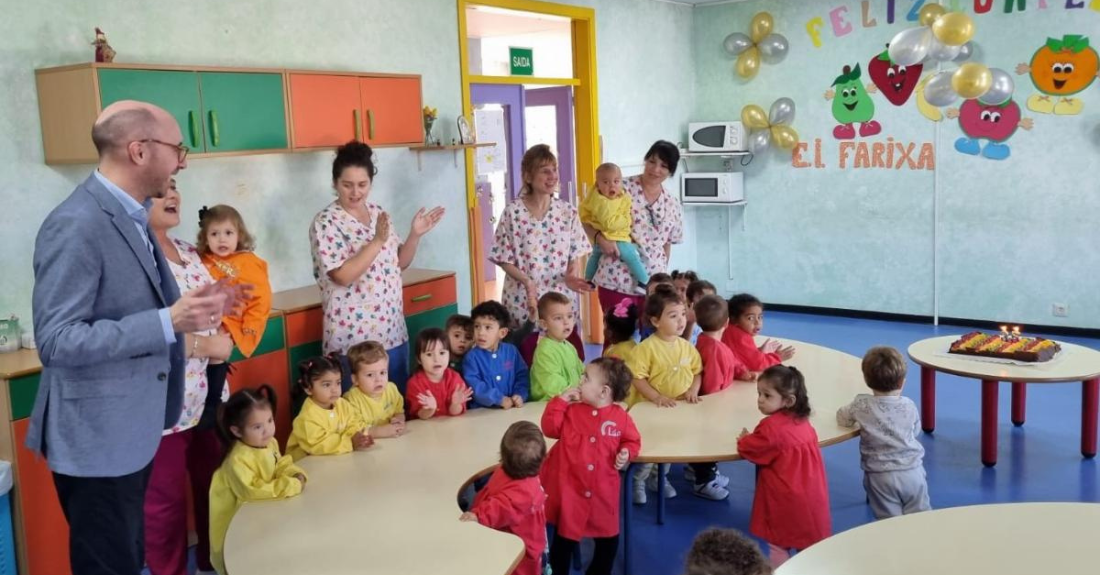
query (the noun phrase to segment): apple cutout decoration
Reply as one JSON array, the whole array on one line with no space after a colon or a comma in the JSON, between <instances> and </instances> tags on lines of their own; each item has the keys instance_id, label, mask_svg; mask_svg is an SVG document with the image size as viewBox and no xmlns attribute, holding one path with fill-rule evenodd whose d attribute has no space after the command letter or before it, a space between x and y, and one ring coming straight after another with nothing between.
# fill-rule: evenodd
<instances>
[{"instance_id":1,"label":"apple cutout decoration","mask_svg":"<svg viewBox=\"0 0 1100 575\"><path fill-rule=\"evenodd\" d=\"M1033 121L1029 118L1021 118L1021 111L1019 106L1014 100L1010 99L999 105L985 104L976 99L965 100L959 110L949 109L946 114L950 118L958 117L960 128L966 136L957 140L954 146L957 151L970 155L980 155L991 160L1004 160L1010 156L1010 148L1005 142L1014 135L1019 127L1029 131L1033 126ZM982 139L987 140L987 144L982 148L981 144Z\"/></svg>"}]
</instances>

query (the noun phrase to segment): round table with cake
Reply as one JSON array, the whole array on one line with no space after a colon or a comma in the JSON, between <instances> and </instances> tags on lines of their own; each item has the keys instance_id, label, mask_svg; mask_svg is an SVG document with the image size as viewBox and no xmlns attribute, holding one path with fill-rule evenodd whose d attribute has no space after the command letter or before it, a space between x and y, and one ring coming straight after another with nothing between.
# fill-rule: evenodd
<instances>
[{"instance_id":1,"label":"round table with cake","mask_svg":"<svg viewBox=\"0 0 1100 575\"><path fill-rule=\"evenodd\" d=\"M1097 424L1100 405L1100 352L1086 347L1042 338L1028 337L1003 329L1001 333L972 332L961 336L947 336L925 339L912 344L908 350L909 357L921 367L921 409L922 429L931 434L935 427L935 392L937 371L982 381L981 436L981 460L985 466L994 466L997 461L997 429L999 384L1006 381L1012 384L1012 422L1018 426L1024 425L1026 406L1026 385L1030 383L1055 383L1082 382L1081 452L1084 457L1091 458L1097 454Z\"/></svg>"}]
</instances>

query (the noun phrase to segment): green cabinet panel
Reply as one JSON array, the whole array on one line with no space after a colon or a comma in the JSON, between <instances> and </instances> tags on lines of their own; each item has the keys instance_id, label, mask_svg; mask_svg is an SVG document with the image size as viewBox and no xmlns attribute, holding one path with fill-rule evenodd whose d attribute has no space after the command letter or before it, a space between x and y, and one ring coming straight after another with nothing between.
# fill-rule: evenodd
<instances>
[{"instance_id":1,"label":"green cabinet panel","mask_svg":"<svg viewBox=\"0 0 1100 575\"><path fill-rule=\"evenodd\" d=\"M33 374L24 376L10 380L9 384L10 402L13 421L24 418L30 417L40 383L40 373Z\"/></svg>"},{"instance_id":2,"label":"green cabinet panel","mask_svg":"<svg viewBox=\"0 0 1100 575\"><path fill-rule=\"evenodd\" d=\"M217 72L199 72L202 99L206 152L223 152L288 148L284 85L282 75L273 73Z\"/></svg>"},{"instance_id":3,"label":"green cabinet panel","mask_svg":"<svg viewBox=\"0 0 1100 575\"><path fill-rule=\"evenodd\" d=\"M285 347L285 340L284 317L279 316L269 318L263 335L252 357L256 357L281 350ZM229 361L234 362L246 359L235 346Z\"/></svg>"},{"instance_id":4,"label":"green cabinet panel","mask_svg":"<svg viewBox=\"0 0 1100 575\"><path fill-rule=\"evenodd\" d=\"M447 318L454 314L458 313L457 304L452 304L405 317L409 336L409 343L410 347L409 352L410 360L415 362L415 343L419 332L427 328L436 327L443 329L446 323Z\"/></svg>"},{"instance_id":5,"label":"green cabinet panel","mask_svg":"<svg viewBox=\"0 0 1100 575\"><path fill-rule=\"evenodd\" d=\"M180 127L184 145L188 146L194 152L204 152L201 102L199 92L198 75L194 72L178 71L108 69L98 69L101 103L104 108L113 103L122 100L137 100L152 103L168 111L176 120Z\"/></svg>"},{"instance_id":6,"label":"green cabinet panel","mask_svg":"<svg viewBox=\"0 0 1100 575\"><path fill-rule=\"evenodd\" d=\"M296 346L289 348L288 353L290 387L289 387L292 400L291 407L291 418L296 417L301 407L304 397L296 391L298 385L297 380L299 376L298 366L301 361L322 355L322 341L317 341Z\"/></svg>"}]
</instances>

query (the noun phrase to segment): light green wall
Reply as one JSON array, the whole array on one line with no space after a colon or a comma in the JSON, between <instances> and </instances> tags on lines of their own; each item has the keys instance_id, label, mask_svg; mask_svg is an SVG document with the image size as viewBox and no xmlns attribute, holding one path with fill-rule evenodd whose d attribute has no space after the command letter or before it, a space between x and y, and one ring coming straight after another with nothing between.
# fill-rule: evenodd
<instances>
[{"instance_id":1,"label":"light green wall","mask_svg":"<svg viewBox=\"0 0 1100 575\"><path fill-rule=\"evenodd\" d=\"M95 3L61 0L48 3L29 3L0 20L0 35L4 40L0 62L0 133L0 185L6 203L0 233L0 313L17 312L29 325L33 240L42 219L89 173L91 166L57 167L43 164L33 69L90 61L93 27L101 26L118 53L117 62L275 67L414 73L423 75L424 102L439 109L443 139L454 136L454 119L461 109L456 6L455 0L331 0L320 4L283 0L219 2L196 0L182 4L103 0ZM638 159L652 140L680 133L691 109L694 78L691 63L691 11L688 7L647 0L592 0L577 3L597 9L601 124L608 159ZM282 290L312 283L307 229L312 216L331 200L331 152L196 160L177 178L184 199L183 222L176 232L187 240L195 234L199 206L227 202L241 210L258 240L258 254L268 260L273 289ZM379 173L370 199L387 208L404 234L418 206L440 204L448 210L444 221L422 243L414 266L458 271L459 306L468 310L470 297L463 166L455 167L450 154L423 154L423 171L418 171L416 154L400 148L378 150Z\"/></svg>"},{"instance_id":2,"label":"light green wall","mask_svg":"<svg viewBox=\"0 0 1100 575\"><path fill-rule=\"evenodd\" d=\"M860 63L867 84L867 62L899 31L917 24L904 20L912 2L897 0L897 23L886 24L886 0L870 0L876 28L861 28L861 3L853 0L756 1L700 7L694 11L694 54L697 83L693 120L739 119L741 107L752 102L767 108L778 96L793 97L798 108L795 126L805 142L821 138L826 169L791 168L790 156L771 152L745 168L748 207L734 208L731 231L726 208L698 209L698 262L705 278L734 278L725 291L750 291L769 302L925 315L933 314L933 263L934 229L939 261L939 312L941 316L1100 328L1100 300L1091 281L1100 265L1098 214L1100 210L1100 91L1095 84L1083 93L1085 113L1071 117L1023 113L1035 119L1035 129L1011 137L1012 157L1002 163L960 154L952 146L962 134L954 120L936 126L919 115L912 100L903 108L891 106L881 95L875 96L876 116L884 128L880 135L859 141L935 142L937 171L840 169L830 105L823 96L844 64ZM1031 1L1025 13L1003 14L1004 2L997 0L991 13L974 16L979 61L1011 71L1029 58L1047 37L1073 33L1089 34L1100 45L1100 12L1086 8L1072 11L1052 0L1044 11ZM747 32L750 18L762 9L773 13L776 29L790 40L790 55L779 65L764 64L755 80L743 81L733 71L734 58L722 51L722 38L734 31ZM855 31L837 39L830 28L829 10L845 5ZM814 48L804 27L813 16L823 19L822 47ZM1020 104L1035 91L1027 77L1015 76ZM1051 303L1069 304L1068 318L1052 317ZM934 188L939 200L938 226L933 221Z\"/></svg>"}]
</instances>

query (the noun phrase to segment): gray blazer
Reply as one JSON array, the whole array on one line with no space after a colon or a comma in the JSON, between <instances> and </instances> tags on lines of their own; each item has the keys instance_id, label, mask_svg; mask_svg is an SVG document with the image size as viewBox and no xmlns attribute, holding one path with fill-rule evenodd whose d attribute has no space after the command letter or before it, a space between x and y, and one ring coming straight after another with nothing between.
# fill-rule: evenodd
<instances>
[{"instance_id":1,"label":"gray blazer","mask_svg":"<svg viewBox=\"0 0 1100 575\"><path fill-rule=\"evenodd\" d=\"M185 370L184 337L177 332L175 345L167 346L158 311L179 299L179 289L154 236L149 235L155 249L152 255L122 204L92 175L47 216L38 233L33 260L35 279L32 304L36 341L43 369L27 437L27 447L46 456L50 469L60 474L87 477L116 477L139 471L152 460L164 430L177 423L182 407Z\"/></svg>"}]
</instances>

